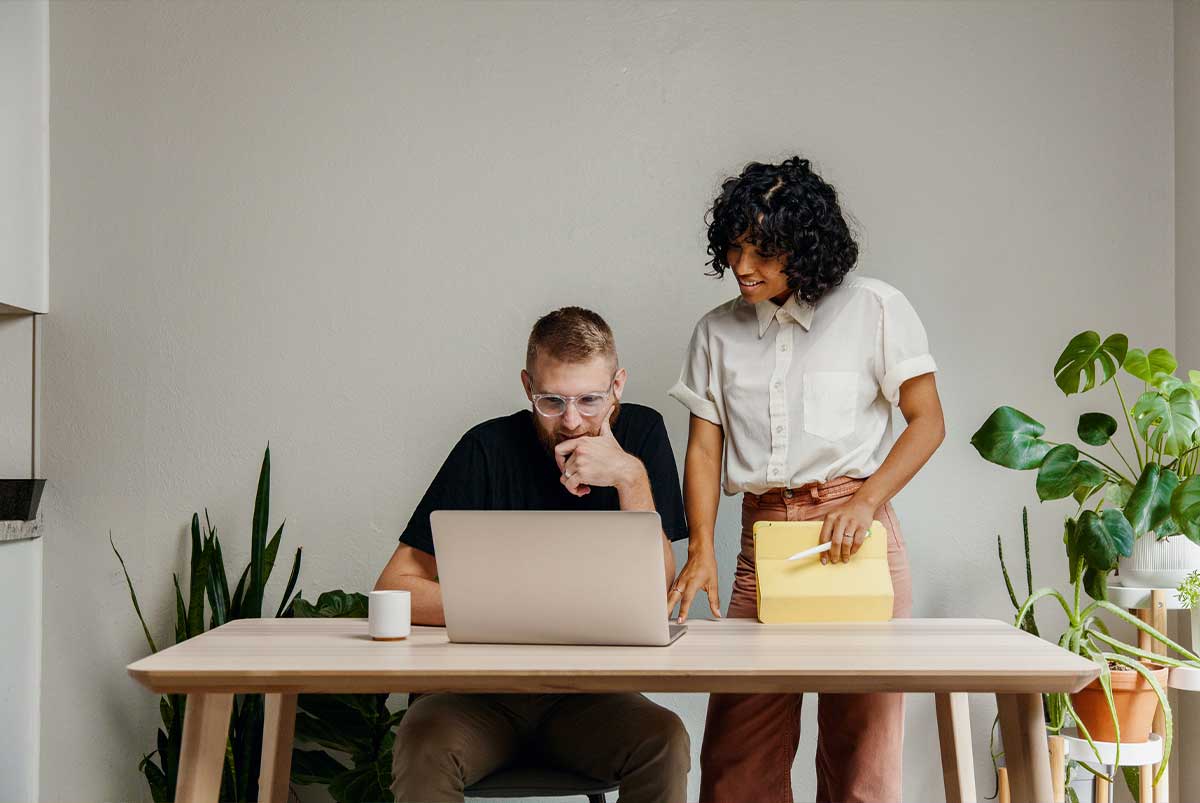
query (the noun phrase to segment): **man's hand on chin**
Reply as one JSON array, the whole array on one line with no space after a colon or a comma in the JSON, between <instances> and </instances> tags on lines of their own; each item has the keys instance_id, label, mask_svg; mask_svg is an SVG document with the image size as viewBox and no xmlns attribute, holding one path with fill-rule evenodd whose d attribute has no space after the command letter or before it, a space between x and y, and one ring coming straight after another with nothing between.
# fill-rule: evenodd
<instances>
[{"instance_id":1,"label":"man's hand on chin","mask_svg":"<svg viewBox=\"0 0 1200 803\"><path fill-rule=\"evenodd\" d=\"M613 435L609 418L604 416L599 435L578 437L562 442L555 447L555 458L562 475L560 480L569 492L577 496L583 496L589 493L592 486L620 488L635 483L646 474L641 462L624 451Z\"/></svg>"}]
</instances>

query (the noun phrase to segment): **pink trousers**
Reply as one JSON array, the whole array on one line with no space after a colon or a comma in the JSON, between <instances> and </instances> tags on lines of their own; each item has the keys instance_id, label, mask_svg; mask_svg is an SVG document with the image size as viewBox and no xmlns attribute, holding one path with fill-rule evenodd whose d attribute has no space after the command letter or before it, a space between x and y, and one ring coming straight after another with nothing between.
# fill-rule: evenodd
<instances>
[{"instance_id":1,"label":"pink trousers","mask_svg":"<svg viewBox=\"0 0 1200 803\"><path fill-rule=\"evenodd\" d=\"M704 803L792 803L791 771L799 741L802 694L714 694L710 697L700 759L701 771L700 800ZM818 698L818 735L816 763L817 803L897 803L901 802L904 702L902 693L872 693L868 694L821 694ZM727 617L757 617L756 586L752 529L755 521L802 521L820 519L847 501L864 481L842 477L823 484L794 489L774 489L762 495L743 494L742 541ZM895 596L893 617L908 617L911 612L911 579L903 538L890 502L874 513L888 531L888 559Z\"/></svg>"}]
</instances>

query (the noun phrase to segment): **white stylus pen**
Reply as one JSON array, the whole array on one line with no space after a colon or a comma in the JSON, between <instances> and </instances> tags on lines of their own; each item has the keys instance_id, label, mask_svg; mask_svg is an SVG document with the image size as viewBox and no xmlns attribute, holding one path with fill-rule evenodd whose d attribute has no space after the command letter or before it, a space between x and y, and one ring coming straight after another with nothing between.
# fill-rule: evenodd
<instances>
[{"instance_id":1,"label":"white stylus pen","mask_svg":"<svg viewBox=\"0 0 1200 803\"><path fill-rule=\"evenodd\" d=\"M816 555L830 550L832 546L832 542L827 542L817 546L798 552L784 559L788 561L792 561ZM872 533L868 530L865 537L869 538Z\"/></svg>"}]
</instances>

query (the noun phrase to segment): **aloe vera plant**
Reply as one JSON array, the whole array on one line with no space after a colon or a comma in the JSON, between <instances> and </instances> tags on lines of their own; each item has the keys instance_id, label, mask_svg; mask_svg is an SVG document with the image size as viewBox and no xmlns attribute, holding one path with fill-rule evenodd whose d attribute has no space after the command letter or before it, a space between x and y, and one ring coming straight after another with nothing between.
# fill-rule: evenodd
<instances>
[{"instance_id":1,"label":"aloe vera plant","mask_svg":"<svg viewBox=\"0 0 1200 803\"><path fill-rule=\"evenodd\" d=\"M232 620L262 617L266 586L274 567L285 525L281 524L268 542L270 479L270 445L265 451L257 485L251 531L250 560L231 591L219 537L206 512L203 532L198 514L193 513L190 529L191 548L186 598L177 574L173 574L176 607L174 643L179 643ZM263 729L263 699L261 695L236 695L223 769L220 799L224 801L256 801ZM142 758L138 769L145 775L154 803L173 800L174 796L185 713L186 696L170 694L160 699L159 709L163 727L157 731L156 749ZM151 652L158 652L124 561L110 535L110 543L122 567L132 602ZM290 609L300 569L302 549L297 547L286 586L275 616L282 616Z\"/></svg>"}]
</instances>

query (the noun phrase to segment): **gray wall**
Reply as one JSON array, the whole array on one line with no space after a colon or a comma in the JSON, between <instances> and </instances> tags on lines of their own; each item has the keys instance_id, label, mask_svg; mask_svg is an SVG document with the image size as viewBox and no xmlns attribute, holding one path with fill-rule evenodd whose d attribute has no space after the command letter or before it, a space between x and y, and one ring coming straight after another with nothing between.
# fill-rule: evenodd
<instances>
[{"instance_id":1,"label":"gray wall","mask_svg":"<svg viewBox=\"0 0 1200 803\"><path fill-rule=\"evenodd\" d=\"M183 523L207 505L234 561L244 560L254 478L265 442L273 444L275 520L287 515L287 545L305 545L302 589L368 588L434 470L464 428L522 404L517 375L528 327L538 314L564 303L585 303L609 317L631 376L627 397L662 408L682 459L687 413L667 398L695 318L736 291L704 276L701 213L720 179L749 159L805 154L835 183L863 231L862 272L901 286L924 317L938 362L949 431L946 445L897 501L914 561L917 616L1010 616L993 551L997 531L1016 544L1021 505L1032 505L1037 582L1061 582L1061 506L1037 506L1031 478L983 464L966 441L994 405L1014 403L1062 433L1100 399L1062 400L1049 371L1065 340L1085 328L1126 331L1137 344L1170 344L1175 340L1171 3L989 3L807 4L56 4L52 7L53 313L45 325L47 509L42 792L46 799L145 797L135 762L152 744L156 705L121 669L145 650L106 534L122 546L156 632L166 638L172 611L170 573L183 565ZM906 798L941 799L931 700L910 698ZM727 594L737 543L737 501L723 502L717 543ZM991 793L985 744L995 707L981 696L972 701L980 788ZM812 798L813 705L795 772L799 798ZM685 717L698 753L704 697L663 697Z\"/></svg>"}]
</instances>

